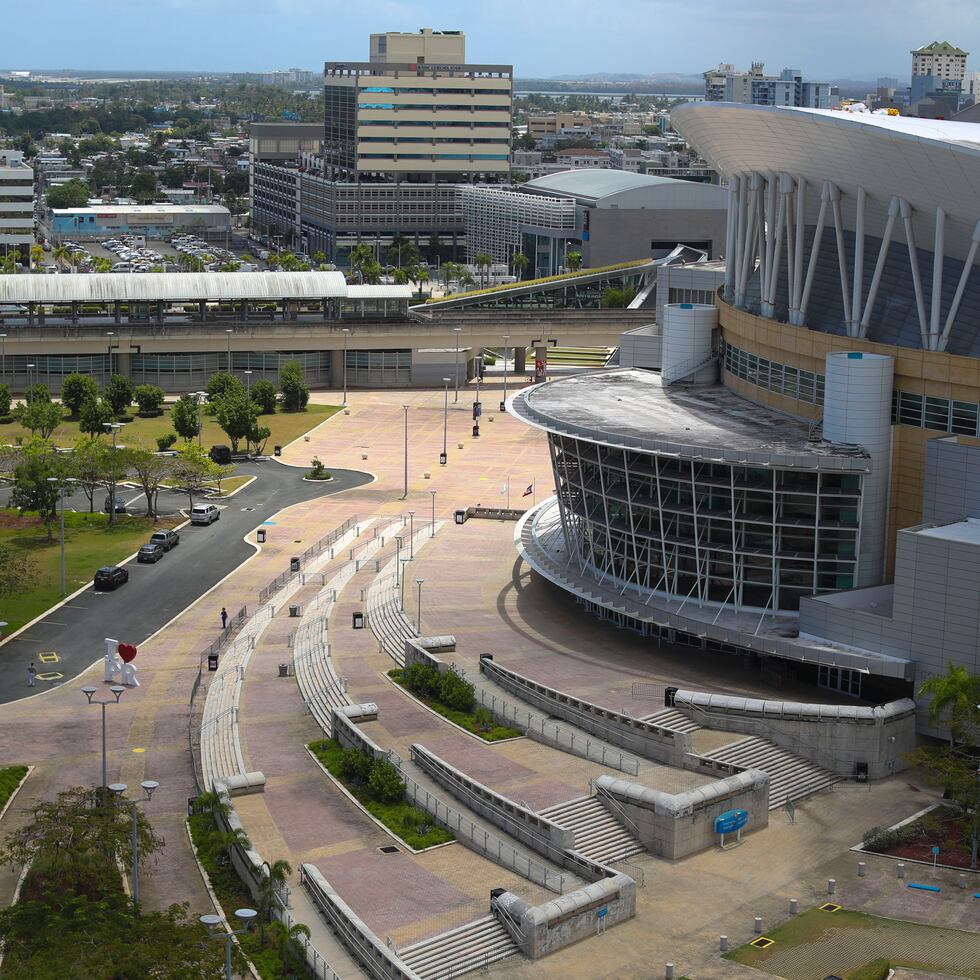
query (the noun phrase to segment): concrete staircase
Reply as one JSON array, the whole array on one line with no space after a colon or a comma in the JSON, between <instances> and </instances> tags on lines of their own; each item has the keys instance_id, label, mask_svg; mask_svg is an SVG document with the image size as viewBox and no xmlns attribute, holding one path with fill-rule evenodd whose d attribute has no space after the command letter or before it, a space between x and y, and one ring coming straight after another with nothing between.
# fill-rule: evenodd
<instances>
[{"instance_id":1,"label":"concrete staircase","mask_svg":"<svg viewBox=\"0 0 980 980\"><path fill-rule=\"evenodd\" d=\"M602 863L619 860L644 851L643 846L605 807L597 797L584 797L560 803L539 811L539 815L548 818L563 828L573 831L575 836L575 849L590 859Z\"/></svg>"},{"instance_id":2,"label":"concrete staircase","mask_svg":"<svg viewBox=\"0 0 980 980\"><path fill-rule=\"evenodd\" d=\"M790 799L797 799L811 795L842 781L842 777L781 748L768 740L757 736L750 736L706 753L705 758L749 768L765 771L770 777L769 810L781 807Z\"/></svg>"},{"instance_id":3,"label":"concrete staircase","mask_svg":"<svg viewBox=\"0 0 980 980\"><path fill-rule=\"evenodd\" d=\"M574 366L591 367L597 369L605 367L614 349L606 347L556 347L548 350L547 359L549 364L557 366Z\"/></svg>"},{"instance_id":4,"label":"concrete staircase","mask_svg":"<svg viewBox=\"0 0 980 980\"><path fill-rule=\"evenodd\" d=\"M691 733L701 730L701 726L674 708L664 708L652 714L642 717L640 720L668 729L684 733Z\"/></svg>"},{"instance_id":5,"label":"concrete staircase","mask_svg":"<svg viewBox=\"0 0 980 980\"><path fill-rule=\"evenodd\" d=\"M490 964L511 956L519 951L505 927L493 916L487 916L467 924L429 938L398 951L399 958L424 980L449 980L475 970L487 968Z\"/></svg>"}]
</instances>

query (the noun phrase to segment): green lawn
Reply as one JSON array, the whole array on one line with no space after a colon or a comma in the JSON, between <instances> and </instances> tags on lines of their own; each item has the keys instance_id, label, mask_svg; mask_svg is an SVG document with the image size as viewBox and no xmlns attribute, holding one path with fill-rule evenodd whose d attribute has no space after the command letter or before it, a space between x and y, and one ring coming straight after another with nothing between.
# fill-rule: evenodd
<instances>
[{"instance_id":1,"label":"green lawn","mask_svg":"<svg viewBox=\"0 0 980 980\"><path fill-rule=\"evenodd\" d=\"M381 803L371 798L363 786L355 785L343 776L341 766L342 747L335 739L311 742L308 747L325 768L377 819L413 848L419 850L445 843L456 839L451 832L435 825L429 814L405 801L389 804Z\"/></svg>"},{"instance_id":2,"label":"green lawn","mask_svg":"<svg viewBox=\"0 0 980 980\"><path fill-rule=\"evenodd\" d=\"M103 565L115 564L134 552L144 543L155 528L175 526L181 519L160 519L154 523L144 517L117 515L116 523L110 527L107 514L65 512L66 571L67 591L70 595L81 585L92 581L95 571ZM55 525L52 540L48 540L46 530L37 518L26 515L21 518L16 510L0 509L0 541L30 555L38 567L38 581L32 588L0 604L0 618L8 622L3 632L9 634L33 619L61 599L60 578L60 527Z\"/></svg>"},{"instance_id":3,"label":"green lawn","mask_svg":"<svg viewBox=\"0 0 980 980\"><path fill-rule=\"evenodd\" d=\"M305 412L291 413L277 412L273 415L260 416L260 424L269 428L272 433L268 442L267 451L271 452L273 445L285 445L295 440L339 411L341 407L316 404L310 404ZM170 406L166 405L164 415L153 418L142 418L136 416L119 431L117 437L119 444L156 448L156 438L174 431L170 419ZM204 414L203 419L202 445L207 449L212 445L229 443L228 437L219 427L214 417ZM77 421L67 420L54 431L52 438L57 445L71 447L80 437ZM0 442L13 444L17 437L27 438L31 434L17 423L13 422L5 425L0 425Z\"/></svg>"},{"instance_id":4,"label":"green lawn","mask_svg":"<svg viewBox=\"0 0 980 980\"><path fill-rule=\"evenodd\" d=\"M0 769L0 811L1 811L28 771L28 766L15 765Z\"/></svg>"},{"instance_id":5,"label":"green lawn","mask_svg":"<svg viewBox=\"0 0 980 980\"><path fill-rule=\"evenodd\" d=\"M489 742L493 742L506 739L520 737L523 733L517 730L491 722L486 729L478 722L474 711L466 712L450 708L433 698L422 695L416 691L412 691L404 681L402 668L395 668L387 672L388 676L424 704L451 722Z\"/></svg>"}]
</instances>

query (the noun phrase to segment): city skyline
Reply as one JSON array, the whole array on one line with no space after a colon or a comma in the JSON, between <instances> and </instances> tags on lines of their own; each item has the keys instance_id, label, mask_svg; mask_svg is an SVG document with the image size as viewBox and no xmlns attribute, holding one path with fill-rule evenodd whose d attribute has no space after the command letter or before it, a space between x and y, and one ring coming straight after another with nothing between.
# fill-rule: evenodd
<instances>
[{"instance_id":1,"label":"city skyline","mask_svg":"<svg viewBox=\"0 0 980 980\"><path fill-rule=\"evenodd\" d=\"M801 67L809 77L863 79L883 75L908 76L910 49L933 40L948 40L972 52L980 35L980 15L963 3L941 14L922 3L909 3L904 16L895 17L895 7L873 2L856 9L837 2L785 12L752 5L717 9L709 26L700 15L672 2L653 4L639 0L621 0L614 6L619 17L609 17L609 8L574 0L569 3L464 10L446 3L382 3L368 9L351 10L327 0L280 0L261 4L253 0L165 0L143 7L112 0L82 7L59 0L42 14L28 12L4 26L8 44L0 54L8 69L56 70L252 72L295 66L316 69L324 59L364 59L368 32L382 30L414 31L423 26L466 32L470 61L514 63L516 75L530 77L616 73L694 75L723 61L746 67L754 60L766 61L770 69ZM9 61L18 52L31 52L23 63ZM624 29L627 23L650 25L647 30ZM54 14L58 31L45 25ZM39 50L37 40L43 28L44 46Z\"/></svg>"}]
</instances>

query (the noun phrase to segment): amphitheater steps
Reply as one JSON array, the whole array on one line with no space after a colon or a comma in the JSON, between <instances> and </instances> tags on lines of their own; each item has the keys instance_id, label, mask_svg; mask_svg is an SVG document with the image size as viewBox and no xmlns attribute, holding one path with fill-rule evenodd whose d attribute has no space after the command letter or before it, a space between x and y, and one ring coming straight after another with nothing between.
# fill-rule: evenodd
<instances>
[{"instance_id":1,"label":"amphitheater steps","mask_svg":"<svg viewBox=\"0 0 980 980\"><path fill-rule=\"evenodd\" d=\"M644 851L643 846L603 805L597 797L583 797L570 801L560 803L539 811L539 815L574 833L576 850L590 859L602 863L619 860Z\"/></svg>"},{"instance_id":2,"label":"amphitheater steps","mask_svg":"<svg viewBox=\"0 0 980 980\"><path fill-rule=\"evenodd\" d=\"M398 951L399 958L424 980L449 980L475 970L482 969L519 951L505 927L493 916L487 916L417 943Z\"/></svg>"}]
</instances>

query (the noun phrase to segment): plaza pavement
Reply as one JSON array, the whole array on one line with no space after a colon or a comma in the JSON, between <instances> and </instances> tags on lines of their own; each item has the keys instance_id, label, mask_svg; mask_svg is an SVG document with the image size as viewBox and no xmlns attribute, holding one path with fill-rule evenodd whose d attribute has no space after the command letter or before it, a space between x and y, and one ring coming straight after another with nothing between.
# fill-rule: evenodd
<instances>
[{"instance_id":1,"label":"plaza pavement","mask_svg":"<svg viewBox=\"0 0 980 980\"><path fill-rule=\"evenodd\" d=\"M413 509L427 521L435 488L437 518L448 523L417 556L411 578L423 577L423 632L455 634L458 661L473 670L481 652L564 690L642 715L658 709L664 684L793 697L794 689L766 684L725 657L684 648L656 650L651 642L597 622L518 564L511 523L472 520L460 528L450 522L456 507L504 505L500 487L510 478L511 506L521 506L521 490L534 481L539 500L551 491L550 467L543 434L495 411L500 392L486 392L480 439L470 436L472 389L449 412L449 467L437 464L443 436L443 391L351 392L351 415L339 414L284 450L283 462L305 468L315 454L329 467L365 469L378 478L364 487L277 514L264 549L140 648L141 685L109 710L109 781L155 778L163 784L145 811L168 844L142 881L144 900L156 906L187 900L196 915L209 906L183 830L187 798L195 793L188 739L188 699L202 649L216 634L217 611L255 602L256 592L301 550L350 516L393 515ZM954 896L905 909L889 868L855 879L856 856L846 851L870 825L894 823L926 805L936 795L905 774L866 790L848 786L798 805L795 825L776 812L768 830L751 836L734 852L709 851L677 864L637 857L647 873L635 920L533 965L514 957L492 968L501 976L569 977L658 976L669 958L690 976L736 976L744 968L716 959L717 935L726 932L735 944L748 937L754 914L774 919L793 896L805 907L820 899L828 875L839 878L838 899L850 899L873 911L909 912L916 919L954 924L960 913ZM277 678L289 624L276 619L262 639L246 676L241 713L247 759L270 779L264 793L235 801L247 829L264 858L314 861L359 915L397 946L486 913L489 888L503 885L537 902L541 891L455 844L420 855L381 856L376 848L389 839L329 783L302 747L320 733L304 712L294 680ZM371 731L405 757L409 743L419 741L506 793L540 806L585 793L597 767L524 739L491 747L481 745L421 708L382 675L392 665L368 632L345 627L373 575L364 571L345 588L331 618L337 673L349 679L351 699L376 699L382 710ZM80 686L102 679L97 672L49 693L0 708L0 764L33 763L38 767L3 823L15 825L31 798L99 777L99 711L86 705ZM404 403L409 409L409 496L402 501ZM0 877L0 901L9 899L13 875ZM414 616L415 590L406 591L406 610ZM340 401L335 393L322 393L316 400Z\"/></svg>"}]
</instances>

